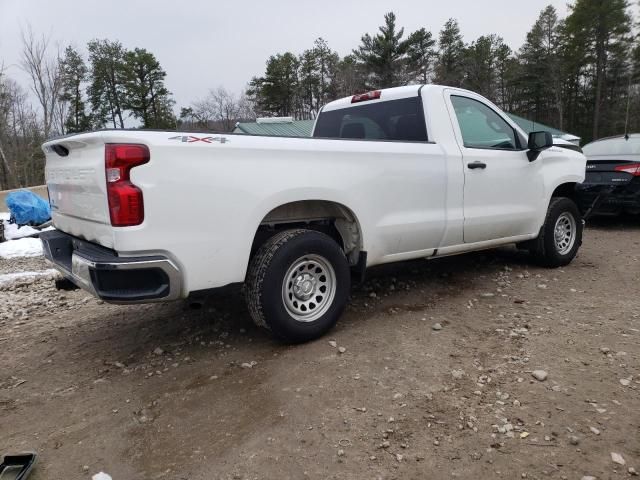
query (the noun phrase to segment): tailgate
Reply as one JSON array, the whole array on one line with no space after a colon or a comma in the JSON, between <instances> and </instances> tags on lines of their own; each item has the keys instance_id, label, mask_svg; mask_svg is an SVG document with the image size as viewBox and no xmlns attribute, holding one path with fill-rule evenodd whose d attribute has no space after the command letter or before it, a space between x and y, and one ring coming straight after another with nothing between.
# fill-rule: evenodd
<instances>
[{"instance_id":1,"label":"tailgate","mask_svg":"<svg viewBox=\"0 0 640 480\"><path fill-rule=\"evenodd\" d=\"M45 175L51 205L53 222L56 228L74 236L109 247L113 245L113 237L109 214L106 190L104 141L101 133L88 133L51 141L43 145L46 157Z\"/></svg>"}]
</instances>

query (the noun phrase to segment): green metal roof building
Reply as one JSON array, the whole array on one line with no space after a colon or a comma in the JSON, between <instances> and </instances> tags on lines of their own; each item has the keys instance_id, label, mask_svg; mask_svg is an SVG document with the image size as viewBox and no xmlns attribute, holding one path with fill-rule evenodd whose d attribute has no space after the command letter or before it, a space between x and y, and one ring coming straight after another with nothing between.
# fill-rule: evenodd
<instances>
[{"instance_id":1,"label":"green metal roof building","mask_svg":"<svg viewBox=\"0 0 640 480\"><path fill-rule=\"evenodd\" d=\"M259 119L255 122L238 122L233 133L240 133L252 135L280 136L311 137L313 127L315 120L302 120L296 121L289 117L271 118Z\"/></svg>"},{"instance_id":2,"label":"green metal roof building","mask_svg":"<svg viewBox=\"0 0 640 480\"><path fill-rule=\"evenodd\" d=\"M311 136L315 120L294 120L290 117L275 117L273 118L260 118L255 122L238 122L233 133L237 133L253 135L278 136L309 137ZM534 131L549 131L556 138L560 138L575 144L579 145L581 138L568 133L540 123L509 113L509 117L521 128L528 134Z\"/></svg>"}]
</instances>

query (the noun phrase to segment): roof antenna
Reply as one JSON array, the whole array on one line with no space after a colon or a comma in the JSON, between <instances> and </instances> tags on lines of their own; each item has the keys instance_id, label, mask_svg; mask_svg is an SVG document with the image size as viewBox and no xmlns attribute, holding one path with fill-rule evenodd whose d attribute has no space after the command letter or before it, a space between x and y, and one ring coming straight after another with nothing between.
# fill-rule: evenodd
<instances>
[{"instance_id":1,"label":"roof antenna","mask_svg":"<svg viewBox=\"0 0 640 480\"><path fill-rule=\"evenodd\" d=\"M631 74L629 77L628 94L626 110L625 127L625 133L624 138L627 142L629 139L628 127L629 121L629 117L631 98Z\"/></svg>"}]
</instances>

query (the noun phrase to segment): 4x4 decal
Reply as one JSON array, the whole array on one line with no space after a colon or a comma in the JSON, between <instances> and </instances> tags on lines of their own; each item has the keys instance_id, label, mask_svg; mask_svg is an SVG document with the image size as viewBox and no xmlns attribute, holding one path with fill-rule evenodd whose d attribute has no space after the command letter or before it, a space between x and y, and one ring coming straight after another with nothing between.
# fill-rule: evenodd
<instances>
[{"instance_id":1,"label":"4x4 decal","mask_svg":"<svg viewBox=\"0 0 640 480\"><path fill-rule=\"evenodd\" d=\"M183 135L179 136L170 137L169 140L175 140L180 141L184 143L188 143L201 142L210 144L216 142L223 144L228 143L228 138L219 136L217 137L210 136L206 137L199 137L188 135Z\"/></svg>"}]
</instances>

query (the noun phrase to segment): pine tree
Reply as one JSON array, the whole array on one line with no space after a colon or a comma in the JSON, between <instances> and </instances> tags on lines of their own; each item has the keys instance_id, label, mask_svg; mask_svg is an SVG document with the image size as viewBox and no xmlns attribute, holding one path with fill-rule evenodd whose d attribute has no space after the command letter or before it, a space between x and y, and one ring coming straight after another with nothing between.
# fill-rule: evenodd
<instances>
[{"instance_id":1,"label":"pine tree","mask_svg":"<svg viewBox=\"0 0 640 480\"><path fill-rule=\"evenodd\" d=\"M319 102L320 80L318 73L318 61L316 53L312 48L303 52L299 59L299 102L302 106L302 119L313 118L318 109Z\"/></svg>"},{"instance_id":2,"label":"pine tree","mask_svg":"<svg viewBox=\"0 0 640 480\"><path fill-rule=\"evenodd\" d=\"M337 88L335 80L337 66L340 60L339 55L335 52L331 50L327 42L322 38L318 38L314 43L313 52L315 56L316 60L318 83L318 90L317 94L318 100L318 107L320 108L330 101L336 98L336 92Z\"/></svg>"},{"instance_id":3,"label":"pine tree","mask_svg":"<svg viewBox=\"0 0 640 480\"><path fill-rule=\"evenodd\" d=\"M336 97L343 97L359 93L363 93L366 89L366 74L363 68L353 55L347 55L337 63L336 70L336 91L335 93Z\"/></svg>"},{"instance_id":4,"label":"pine tree","mask_svg":"<svg viewBox=\"0 0 640 480\"><path fill-rule=\"evenodd\" d=\"M409 35L407 42L407 48L408 58L407 62L409 75L412 80L416 80L423 84L429 83L432 73L434 67L433 63L437 53L434 47L436 42L431 33L424 28L422 28Z\"/></svg>"},{"instance_id":5,"label":"pine tree","mask_svg":"<svg viewBox=\"0 0 640 480\"><path fill-rule=\"evenodd\" d=\"M369 74L368 83L369 88L387 88L406 84L405 65L408 46L407 40L403 40L404 28L396 29L396 16L392 11L385 15L385 24L379 28L379 33L373 36L366 34L361 38L361 45L353 53L355 57Z\"/></svg>"},{"instance_id":6,"label":"pine tree","mask_svg":"<svg viewBox=\"0 0 640 480\"><path fill-rule=\"evenodd\" d=\"M619 98L626 82L619 76L628 69L627 61L631 51L630 39L631 25L631 18L628 11L629 3L625 0L577 0L570 8L570 13L566 20L566 29L571 53L578 55L577 61L581 62L583 67L577 74L584 77L592 74L591 87L587 93L587 99L592 105L592 138L599 138L604 121L611 107L608 103Z\"/></svg>"},{"instance_id":7,"label":"pine tree","mask_svg":"<svg viewBox=\"0 0 640 480\"><path fill-rule=\"evenodd\" d=\"M464 58L464 81L462 85L466 88L473 90L492 100L497 101L498 79L498 64L499 56L508 56L510 51L501 38L493 34L480 37L465 49Z\"/></svg>"},{"instance_id":8,"label":"pine tree","mask_svg":"<svg viewBox=\"0 0 640 480\"><path fill-rule=\"evenodd\" d=\"M124 128L124 101L125 97L124 80L126 73L124 66L124 57L126 52L121 43L116 41L113 42L106 40L93 40L88 43L91 82L88 89L88 93L96 126L102 126L110 122L114 128Z\"/></svg>"},{"instance_id":9,"label":"pine tree","mask_svg":"<svg viewBox=\"0 0 640 480\"><path fill-rule=\"evenodd\" d=\"M525 104L521 106L521 113L528 117L541 122L554 124L560 127L563 123L562 92L562 76L565 63L561 57L561 27L554 6L548 6L541 13L531 29L527 34L525 42L520 51L519 58L522 65L522 74L519 80L522 90L522 97Z\"/></svg>"},{"instance_id":10,"label":"pine tree","mask_svg":"<svg viewBox=\"0 0 640 480\"><path fill-rule=\"evenodd\" d=\"M289 52L269 57L267 62L265 76L252 78L247 91L248 97L255 103L257 111L263 114L281 116L295 116L301 112L301 103L298 94L300 89L299 84L299 59L293 54Z\"/></svg>"},{"instance_id":11,"label":"pine tree","mask_svg":"<svg viewBox=\"0 0 640 480\"><path fill-rule=\"evenodd\" d=\"M132 51L126 52L123 59L125 72L123 85L124 89L124 96L123 107L130 111L135 118L141 121L143 128L175 128L176 121L172 109L174 103L168 90L164 84L166 74L153 54L144 49L136 48Z\"/></svg>"},{"instance_id":12,"label":"pine tree","mask_svg":"<svg viewBox=\"0 0 640 480\"><path fill-rule=\"evenodd\" d=\"M61 61L61 69L63 81L63 89L62 100L69 103L69 109L65 124L66 131L69 133L75 133L87 131L91 129L91 117L87 114L84 98L84 86L88 77L88 69L81 55L72 46L68 46L65 50L64 56Z\"/></svg>"},{"instance_id":13,"label":"pine tree","mask_svg":"<svg viewBox=\"0 0 640 480\"><path fill-rule=\"evenodd\" d=\"M442 85L455 86L459 86L463 83L464 65L464 58L465 48L457 21L454 19L449 19L440 32L438 44L439 50L438 58L435 70L436 71L435 82Z\"/></svg>"},{"instance_id":14,"label":"pine tree","mask_svg":"<svg viewBox=\"0 0 640 480\"><path fill-rule=\"evenodd\" d=\"M513 56L513 52L509 46L505 44L500 44L495 51L495 62L496 76L495 97L494 101L504 110L508 111L512 110L513 100L516 95L513 86L515 76L516 77L518 69L518 62Z\"/></svg>"}]
</instances>

